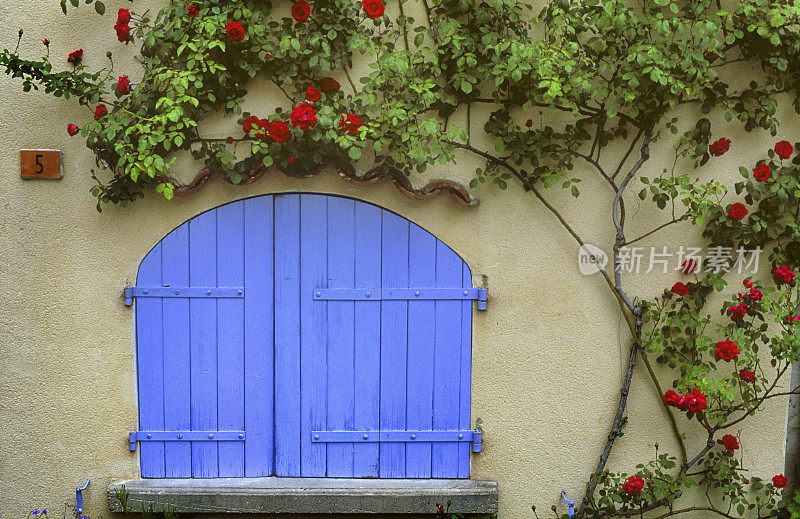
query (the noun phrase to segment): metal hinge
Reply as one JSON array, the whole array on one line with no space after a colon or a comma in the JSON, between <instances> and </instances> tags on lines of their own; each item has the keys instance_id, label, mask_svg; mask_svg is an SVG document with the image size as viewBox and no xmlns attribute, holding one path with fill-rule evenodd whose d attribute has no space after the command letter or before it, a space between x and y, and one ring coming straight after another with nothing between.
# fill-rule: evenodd
<instances>
[{"instance_id":1,"label":"metal hinge","mask_svg":"<svg viewBox=\"0 0 800 519\"><path fill-rule=\"evenodd\" d=\"M472 446L472 451L477 453L482 451L482 433L480 429L473 430L455 431L323 431L311 431L312 443L397 443L440 442L470 442Z\"/></svg>"},{"instance_id":2,"label":"metal hinge","mask_svg":"<svg viewBox=\"0 0 800 519\"><path fill-rule=\"evenodd\" d=\"M244 297L244 287L171 287L167 286L161 287L149 287L129 286L124 289L125 304L131 307L134 298L240 298Z\"/></svg>"},{"instance_id":3,"label":"metal hinge","mask_svg":"<svg viewBox=\"0 0 800 519\"><path fill-rule=\"evenodd\" d=\"M217 441L245 441L245 431L131 431L129 437L129 447L131 451L135 451L137 442L153 441L151 442L176 441L174 442L182 441L197 442L202 441L206 442Z\"/></svg>"},{"instance_id":4,"label":"metal hinge","mask_svg":"<svg viewBox=\"0 0 800 519\"><path fill-rule=\"evenodd\" d=\"M477 300L479 310L485 310L487 306L487 288L396 288L374 289L365 288L361 289L332 289L314 289L314 300L352 301L399 300Z\"/></svg>"}]
</instances>

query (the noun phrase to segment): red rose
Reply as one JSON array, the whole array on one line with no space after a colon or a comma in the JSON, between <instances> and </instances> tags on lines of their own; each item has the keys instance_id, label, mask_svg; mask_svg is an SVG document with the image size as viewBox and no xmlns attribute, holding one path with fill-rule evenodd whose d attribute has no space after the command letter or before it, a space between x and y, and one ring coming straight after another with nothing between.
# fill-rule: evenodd
<instances>
[{"instance_id":1,"label":"red rose","mask_svg":"<svg viewBox=\"0 0 800 519\"><path fill-rule=\"evenodd\" d=\"M779 489L785 488L788 484L788 478L782 474L772 477L772 483L774 488Z\"/></svg>"},{"instance_id":2,"label":"red rose","mask_svg":"<svg viewBox=\"0 0 800 519\"><path fill-rule=\"evenodd\" d=\"M763 297L764 293L761 289L751 288L750 292L747 296L748 299L753 302L757 302L761 300Z\"/></svg>"},{"instance_id":3,"label":"red rose","mask_svg":"<svg viewBox=\"0 0 800 519\"><path fill-rule=\"evenodd\" d=\"M299 127L304 130L307 130L316 124L317 120L316 115L316 111L309 105L302 102L299 106L294 107L290 115L290 119L292 124Z\"/></svg>"},{"instance_id":4,"label":"red rose","mask_svg":"<svg viewBox=\"0 0 800 519\"><path fill-rule=\"evenodd\" d=\"M291 167L292 164L293 166L295 162L295 158L290 158L288 159L288 163Z\"/></svg>"},{"instance_id":5,"label":"red rose","mask_svg":"<svg viewBox=\"0 0 800 519\"><path fill-rule=\"evenodd\" d=\"M234 142L234 138L232 136L228 136L226 139L226 141L229 145L230 144Z\"/></svg>"},{"instance_id":6,"label":"red rose","mask_svg":"<svg viewBox=\"0 0 800 519\"><path fill-rule=\"evenodd\" d=\"M643 490L644 486L644 481L639 475L634 475L627 478L624 484L623 482L622 488L625 493L629 495L637 495Z\"/></svg>"},{"instance_id":7,"label":"red rose","mask_svg":"<svg viewBox=\"0 0 800 519\"><path fill-rule=\"evenodd\" d=\"M680 270L683 274L688 275L693 273L697 270L698 262L695 258L689 258L685 260L681 263Z\"/></svg>"},{"instance_id":8,"label":"red rose","mask_svg":"<svg viewBox=\"0 0 800 519\"><path fill-rule=\"evenodd\" d=\"M237 41L242 41L245 37L245 31L242 25L238 22L229 22L226 26L226 33L229 40L239 42Z\"/></svg>"},{"instance_id":9,"label":"red rose","mask_svg":"<svg viewBox=\"0 0 800 519\"><path fill-rule=\"evenodd\" d=\"M671 292L681 296L683 296L689 293L689 285L681 282L676 282L671 289Z\"/></svg>"},{"instance_id":10,"label":"red rose","mask_svg":"<svg viewBox=\"0 0 800 519\"><path fill-rule=\"evenodd\" d=\"M716 342L715 356L717 360L723 360L727 362L737 359L740 352L738 348L738 345L729 340Z\"/></svg>"},{"instance_id":11,"label":"red rose","mask_svg":"<svg viewBox=\"0 0 800 519\"><path fill-rule=\"evenodd\" d=\"M78 49L68 55L67 62L74 66L78 66L82 61L83 53L83 49Z\"/></svg>"},{"instance_id":12,"label":"red rose","mask_svg":"<svg viewBox=\"0 0 800 519\"><path fill-rule=\"evenodd\" d=\"M783 140L775 144L774 150L778 156L782 159L786 159L790 158L793 152L793 147L791 143L785 140Z\"/></svg>"},{"instance_id":13,"label":"red rose","mask_svg":"<svg viewBox=\"0 0 800 519\"><path fill-rule=\"evenodd\" d=\"M122 8L118 10L118 16L116 24L119 25L126 25L130 22L131 18L130 10Z\"/></svg>"},{"instance_id":14,"label":"red rose","mask_svg":"<svg viewBox=\"0 0 800 519\"><path fill-rule=\"evenodd\" d=\"M246 134L250 134L253 129L259 126L260 119L255 116L251 116L244 120L242 126L243 126L243 130Z\"/></svg>"},{"instance_id":15,"label":"red rose","mask_svg":"<svg viewBox=\"0 0 800 519\"><path fill-rule=\"evenodd\" d=\"M306 97L307 101L312 102L312 103L317 101L321 98L321 94L320 91L313 87L308 87L307 91L306 92Z\"/></svg>"},{"instance_id":16,"label":"red rose","mask_svg":"<svg viewBox=\"0 0 800 519\"><path fill-rule=\"evenodd\" d=\"M383 16L385 10L385 6L381 0L362 0L362 5L368 17L374 19Z\"/></svg>"},{"instance_id":17,"label":"red rose","mask_svg":"<svg viewBox=\"0 0 800 519\"><path fill-rule=\"evenodd\" d=\"M771 177L771 171L769 165L765 164L760 164L754 168L753 174L755 179L760 182L763 182L767 180Z\"/></svg>"},{"instance_id":18,"label":"red rose","mask_svg":"<svg viewBox=\"0 0 800 519\"><path fill-rule=\"evenodd\" d=\"M743 285L747 288L753 288L754 286L753 282L749 279L744 279L743 281Z\"/></svg>"},{"instance_id":19,"label":"red rose","mask_svg":"<svg viewBox=\"0 0 800 519\"><path fill-rule=\"evenodd\" d=\"M101 104L96 107L96 108L94 117L96 121L100 121L107 113L107 108L105 105Z\"/></svg>"},{"instance_id":20,"label":"red rose","mask_svg":"<svg viewBox=\"0 0 800 519\"><path fill-rule=\"evenodd\" d=\"M70 136L74 136L78 134L81 130L74 124L69 124L67 128L67 131Z\"/></svg>"},{"instance_id":21,"label":"red rose","mask_svg":"<svg viewBox=\"0 0 800 519\"><path fill-rule=\"evenodd\" d=\"M734 203L728 210L728 215L732 218L736 220L740 220L744 218L748 214L748 210L743 204L739 203Z\"/></svg>"},{"instance_id":22,"label":"red rose","mask_svg":"<svg viewBox=\"0 0 800 519\"><path fill-rule=\"evenodd\" d=\"M729 434L725 434L722 438L717 440L717 443L724 446L725 449L729 452L733 452L740 448L739 441L735 436Z\"/></svg>"},{"instance_id":23,"label":"red rose","mask_svg":"<svg viewBox=\"0 0 800 519\"><path fill-rule=\"evenodd\" d=\"M778 268L777 268L772 271L773 277L777 285L788 284L792 282L795 277L795 274L788 265L784 265Z\"/></svg>"},{"instance_id":24,"label":"red rose","mask_svg":"<svg viewBox=\"0 0 800 519\"><path fill-rule=\"evenodd\" d=\"M45 46L49 46L50 42L49 39L45 38L43 39L43 43Z\"/></svg>"},{"instance_id":25,"label":"red rose","mask_svg":"<svg viewBox=\"0 0 800 519\"><path fill-rule=\"evenodd\" d=\"M323 91L327 92L332 91L339 91L341 87L339 83L335 79L328 77L324 77L319 80L319 84Z\"/></svg>"},{"instance_id":26,"label":"red rose","mask_svg":"<svg viewBox=\"0 0 800 519\"><path fill-rule=\"evenodd\" d=\"M532 119L529 119L525 122L525 126L529 128L531 128L533 124L533 123Z\"/></svg>"},{"instance_id":27,"label":"red rose","mask_svg":"<svg viewBox=\"0 0 800 519\"><path fill-rule=\"evenodd\" d=\"M339 127L343 132L352 135L357 135L361 126L363 125L363 120L358 116L354 114L348 113L348 114L340 116Z\"/></svg>"},{"instance_id":28,"label":"red rose","mask_svg":"<svg viewBox=\"0 0 800 519\"><path fill-rule=\"evenodd\" d=\"M666 406L671 406L679 408L683 407L684 399L679 394L672 390L668 390L663 396L663 401Z\"/></svg>"},{"instance_id":29,"label":"red rose","mask_svg":"<svg viewBox=\"0 0 800 519\"><path fill-rule=\"evenodd\" d=\"M118 91L121 95L125 95L129 94L131 90L130 83L129 79L127 75L122 75L124 76L119 77L117 85Z\"/></svg>"},{"instance_id":30,"label":"red rose","mask_svg":"<svg viewBox=\"0 0 800 519\"><path fill-rule=\"evenodd\" d=\"M304 0L300 0L292 5L291 10L292 17L298 22L303 22L307 20L310 16L311 12L311 8L309 4Z\"/></svg>"},{"instance_id":31,"label":"red rose","mask_svg":"<svg viewBox=\"0 0 800 519\"><path fill-rule=\"evenodd\" d=\"M720 138L709 146L709 151L710 155L717 157L721 156L729 150L731 142L730 139L724 138Z\"/></svg>"},{"instance_id":32,"label":"red rose","mask_svg":"<svg viewBox=\"0 0 800 519\"><path fill-rule=\"evenodd\" d=\"M268 128L270 136L276 141L282 143L287 141L291 139L292 135L291 131L288 125L284 121L275 121L269 124Z\"/></svg>"},{"instance_id":33,"label":"red rose","mask_svg":"<svg viewBox=\"0 0 800 519\"><path fill-rule=\"evenodd\" d=\"M195 4L191 4L186 7L187 12L189 17L193 18L199 15L199 10Z\"/></svg>"},{"instance_id":34,"label":"red rose","mask_svg":"<svg viewBox=\"0 0 800 519\"><path fill-rule=\"evenodd\" d=\"M756 379L756 377L755 373L747 370L743 369L739 371L739 379L745 382L751 383L755 383Z\"/></svg>"},{"instance_id":35,"label":"red rose","mask_svg":"<svg viewBox=\"0 0 800 519\"><path fill-rule=\"evenodd\" d=\"M746 314L748 310L748 306L743 303L742 303L728 307L727 311L731 316L731 318L735 320L739 320L743 319Z\"/></svg>"},{"instance_id":36,"label":"red rose","mask_svg":"<svg viewBox=\"0 0 800 519\"><path fill-rule=\"evenodd\" d=\"M130 27L126 25L119 25L119 24L114 27L116 31L117 37L119 42L125 43L126 45L132 40L132 36L130 34Z\"/></svg>"},{"instance_id":37,"label":"red rose","mask_svg":"<svg viewBox=\"0 0 800 519\"><path fill-rule=\"evenodd\" d=\"M691 393L687 394L684 398L684 408L694 413L698 413L703 411L707 406L706 394L701 393L696 387Z\"/></svg>"}]
</instances>

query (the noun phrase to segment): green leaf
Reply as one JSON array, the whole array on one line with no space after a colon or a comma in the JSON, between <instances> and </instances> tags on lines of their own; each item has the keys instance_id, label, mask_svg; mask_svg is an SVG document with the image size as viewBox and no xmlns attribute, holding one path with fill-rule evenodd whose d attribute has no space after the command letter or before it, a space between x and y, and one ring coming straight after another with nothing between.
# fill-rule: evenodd
<instances>
[{"instance_id":1,"label":"green leaf","mask_svg":"<svg viewBox=\"0 0 800 519\"><path fill-rule=\"evenodd\" d=\"M103 2L99 0L97 0L94 5L95 10L98 14L103 15L104 15L105 11L105 6Z\"/></svg>"},{"instance_id":2,"label":"green leaf","mask_svg":"<svg viewBox=\"0 0 800 519\"><path fill-rule=\"evenodd\" d=\"M359 160L362 154L362 150L359 147L355 146L352 146L348 151L348 156L353 160Z\"/></svg>"}]
</instances>

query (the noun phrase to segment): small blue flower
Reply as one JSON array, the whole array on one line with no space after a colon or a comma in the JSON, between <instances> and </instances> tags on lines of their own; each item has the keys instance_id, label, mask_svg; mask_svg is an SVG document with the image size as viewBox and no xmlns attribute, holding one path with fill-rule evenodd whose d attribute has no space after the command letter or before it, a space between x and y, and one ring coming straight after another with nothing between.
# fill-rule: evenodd
<instances>
[{"instance_id":1,"label":"small blue flower","mask_svg":"<svg viewBox=\"0 0 800 519\"><path fill-rule=\"evenodd\" d=\"M39 510L38 509L34 509L32 512L33 515L37 515L39 514Z\"/></svg>"},{"instance_id":2,"label":"small blue flower","mask_svg":"<svg viewBox=\"0 0 800 519\"><path fill-rule=\"evenodd\" d=\"M44 515L48 514L47 513L47 510L45 509L44 509L40 512Z\"/></svg>"},{"instance_id":3,"label":"small blue flower","mask_svg":"<svg viewBox=\"0 0 800 519\"><path fill-rule=\"evenodd\" d=\"M85 515L80 518L81 519L87 519L87 516Z\"/></svg>"}]
</instances>

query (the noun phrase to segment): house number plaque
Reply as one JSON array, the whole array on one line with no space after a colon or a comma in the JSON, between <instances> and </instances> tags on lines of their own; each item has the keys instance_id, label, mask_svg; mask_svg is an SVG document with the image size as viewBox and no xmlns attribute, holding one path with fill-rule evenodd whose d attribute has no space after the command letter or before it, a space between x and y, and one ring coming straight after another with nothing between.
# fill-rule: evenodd
<instances>
[{"instance_id":1,"label":"house number plaque","mask_svg":"<svg viewBox=\"0 0 800 519\"><path fill-rule=\"evenodd\" d=\"M25 179L60 179L63 175L61 156L61 151L57 150L21 150L21 177Z\"/></svg>"}]
</instances>

